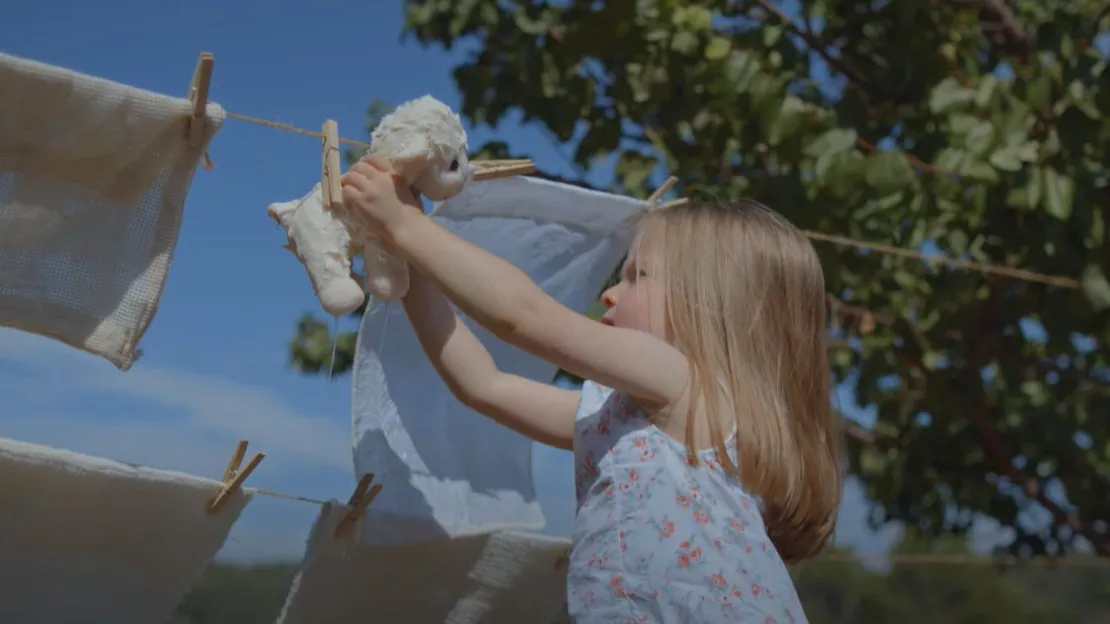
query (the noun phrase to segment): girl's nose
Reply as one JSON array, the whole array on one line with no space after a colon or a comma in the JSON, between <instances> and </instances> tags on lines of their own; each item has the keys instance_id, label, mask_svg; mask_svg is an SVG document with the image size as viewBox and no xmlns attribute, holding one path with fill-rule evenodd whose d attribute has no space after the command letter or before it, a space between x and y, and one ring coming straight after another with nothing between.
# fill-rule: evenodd
<instances>
[{"instance_id":1,"label":"girl's nose","mask_svg":"<svg viewBox=\"0 0 1110 624\"><path fill-rule=\"evenodd\" d=\"M610 288L603 292L601 297L601 301L604 307L607 309L614 307L616 303L616 297L614 292L614 288Z\"/></svg>"}]
</instances>

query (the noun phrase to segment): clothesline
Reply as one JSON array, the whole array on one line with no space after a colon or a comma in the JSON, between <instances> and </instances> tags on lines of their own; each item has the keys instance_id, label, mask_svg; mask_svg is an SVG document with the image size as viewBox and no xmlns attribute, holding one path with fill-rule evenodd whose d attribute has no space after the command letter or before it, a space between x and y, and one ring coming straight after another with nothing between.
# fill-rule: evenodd
<instances>
[{"instance_id":1,"label":"clothesline","mask_svg":"<svg viewBox=\"0 0 1110 624\"><path fill-rule=\"evenodd\" d=\"M1039 283L1066 288L1075 289L1080 287L1079 280L994 264L976 262L934 254L926 254L912 250L809 230L804 230L805 235L812 240L848 246L922 261L931 264L942 264L957 269L997 275L1023 281ZM224 111L228 118L309 137L323 138L323 133L288 124L236 113L229 111ZM339 137L339 144L369 149L370 143ZM205 168L211 168L211 162L205 154Z\"/></svg>"}]
</instances>

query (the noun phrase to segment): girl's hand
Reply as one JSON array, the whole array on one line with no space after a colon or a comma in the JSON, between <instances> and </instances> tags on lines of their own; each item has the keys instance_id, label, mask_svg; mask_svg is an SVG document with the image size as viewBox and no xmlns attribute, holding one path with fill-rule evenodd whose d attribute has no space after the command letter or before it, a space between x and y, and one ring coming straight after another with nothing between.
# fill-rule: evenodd
<instances>
[{"instance_id":1,"label":"girl's hand","mask_svg":"<svg viewBox=\"0 0 1110 624\"><path fill-rule=\"evenodd\" d=\"M423 214L423 209L401 177L393 171L390 161L381 155L372 154L365 157L349 169L341 178L342 196L345 205L356 217L362 219L377 233L388 238L392 230L404 219L415 214Z\"/></svg>"}]
</instances>

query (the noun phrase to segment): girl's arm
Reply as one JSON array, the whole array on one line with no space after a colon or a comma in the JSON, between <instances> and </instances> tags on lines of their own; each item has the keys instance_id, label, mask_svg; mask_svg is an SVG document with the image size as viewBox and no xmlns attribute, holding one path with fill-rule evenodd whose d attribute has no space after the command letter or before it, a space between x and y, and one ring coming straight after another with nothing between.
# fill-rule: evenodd
<instances>
[{"instance_id":1,"label":"girl's arm","mask_svg":"<svg viewBox=\"0 0 1110 624\"><path fill-rule=\"evenodd\" d=\"M604 325L566 307L543 291L523 272L497 256L453 234L421 211L408 208L382 223L391 242L422 274L436 283L445 295L463 311L504 341L534 354L566 370L628 394L644 402L665 405L675 402L684 390L688 374L688 362L675 348L647 333ZM498 399L507 403L513 391L501 390ZM492 362L485 358L481 365L484 374L493 369ZM502 376L500 385L508 384Z\"/></svg>"},{"instance_id":2,"label":"girl's arm","mask_svg":"<svg viewBox=\"0 0 1110 624\"><path fill-rule=\"evenodd\" d=\"M403 301L404 308L415 330L423 349L439 374L456 398L465 405L534 440L558 448L568 450L572 448L575 414L580 393L501 372L486 349L454 312L447 299L431 281L414 269L410 269L410 287Z\"/></svg>"}]
</instances>

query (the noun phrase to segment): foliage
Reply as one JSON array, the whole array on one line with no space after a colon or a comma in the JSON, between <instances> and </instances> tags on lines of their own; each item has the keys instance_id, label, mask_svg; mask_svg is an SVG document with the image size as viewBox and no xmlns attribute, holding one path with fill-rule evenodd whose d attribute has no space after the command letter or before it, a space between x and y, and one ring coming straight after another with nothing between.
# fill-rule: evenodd
<instances>
[{"instance_id":1,"label":"foliage","mask_svg":"<svg viewBox=\"0 0 1110 624\"><path fill-rule=\"evenodd\" d=\"M817 244L828 282L834 375L854 386L857 401L876 415L872 433L847 439L850 470L861 479L875 505L874 523L901 520L928 536L964 532L976 514L985 514L1014 530L1013 553L1042 554L1069 550L1080 533L1103 554L1110 554L1110 418L1110 268L1110 115L1110 80L1106 53L1110 7L1097 0L805 1L787 6L764 0L608 0L406 0L407 32L421 44L464 49L468 56L453 70L467 120L496 126L510 111L543 128L572 149L581 171L603 161L616 164L611 190L644 197L665 169L680 178L683 195L749 196L769 204L806 229L913 249L930 246L948 255L1075 278L1078 289L1000 278L822 243ZM510 156L505 144L486 146L499 156Z\"/></svg>"},{"instance_id":2,"label":"foliage","mask_svg":"<svg viewBox=\"0 0 1110 624\"><path fill-rule=\"evenodd\" d=\"M936 622L1030 624L1044 622L1059 624L1081 624L1105 622L1110 615L1110 567L1074 567L1022 566L1002 568L983 563L895 565L885 572L864 565L847 551L836 550L821 558L793 567L791 572L809 622L813 624L924 624ZM269 624L276 621L295 572L295 564L242 567L214 564L180 605L171 624ZM936 545L908 539L897 546L896 554L937 553ZM960 541L945 541L940 550L945 555L968 555Z\"/></svg>"}]
</instances>

